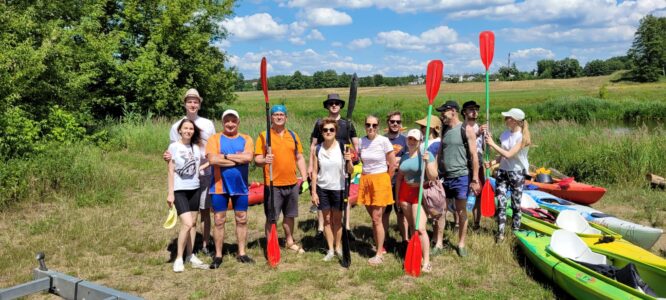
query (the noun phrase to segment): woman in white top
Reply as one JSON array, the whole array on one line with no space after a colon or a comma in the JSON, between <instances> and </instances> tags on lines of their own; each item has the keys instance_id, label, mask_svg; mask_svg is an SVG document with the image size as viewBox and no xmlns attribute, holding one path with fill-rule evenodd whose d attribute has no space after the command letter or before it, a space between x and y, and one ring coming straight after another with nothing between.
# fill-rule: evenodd
<instances>
[{"instance_id":1,"label":"woman in white top","mask_svg":"<svg viewBox=\"0 0 666 300\"><path fill-rule=\"evenodd\" d=\"M328 246L328 250L323 260L328 261L332 260L336 252L340 258L342 255L342 246L341 242L342 230L341 224L345 183L345 172L352 173L353 169L350 152L346 151L343 156L342 147L336 139L336 133L338 129L338 125L336 120L332 118L324 118L319 126L323 136L323 142L317 146L315 151L316 159L313 160L313 174L317 174L312 179L312 202L323 213L324 223L324 233Z\"/></svg>"},{"instance_id":2,"label":"woman in white top","mask_svg":"<svg viewBox=\"0 0 666 300\"><path fill-rule=\"evenodd\" d=\"M192 252L196 232L195 227L200 202L199 175L200 169L204 169L207 165L200 166L200 161L202 157L200 131L196 125L189 119L183 119L177 128L180 135L180 140L171 144L168 150L172 156L168 164L168 193L167 200L169 207L175 204L181 223L177 246L177 255L173 267L174 272L184 272L183 252L187 254L185 261L189 261L195 268L207 269L208 265L199 260Z\"/></svg>"},{"instance_id":3,"label":"woman in white top","mask_svg":"<svg viewBox=\"0 0 666 300\"><path fill-rule=\"evenodd\" d=\"M392 192L391 177L393 176L396 166L395 157L392 145L387 137L377 134L379 130L379 122L377 117L371 115L366 117L365 124L366 136L362 138L359 147L361 160L363 164L362 171L362 175L360 181L357 202L366 206L366 209L371 216L374 239L376 243L376 255L368 260L369 264L374 265L380 265L383 261L383 255L386 251L383 245L384 243L385 233L382 222L382 217L385 207L394 203Z\"/></svg>"},{"instance_id":4,"label":"woman in white top","mask_svg":"<svg viewBox=\"0 0 666 300\"><path fill-rule=\"evenodd\" d=\"M502 112L508 129L501 134L500 139L501 145L498 146L494 141L490 132L486 132L486 141L489 146L499 153L496 160L500 165L497 177L495 193L499 203L497 215L498 229L496 240L498 243L504 240L504 229L506 221L506 213L507 192L511 189L511 203L513 212L513 217L512 230L518 230L520 226L520 205L525 178L524 174L527 172L529 165L527 155L531 139L527 121L525 119L525 114L521 109L513 108L506 112ZM486 161L486 167L490 167L490 163Z\"/></svg>"}]
</instances>

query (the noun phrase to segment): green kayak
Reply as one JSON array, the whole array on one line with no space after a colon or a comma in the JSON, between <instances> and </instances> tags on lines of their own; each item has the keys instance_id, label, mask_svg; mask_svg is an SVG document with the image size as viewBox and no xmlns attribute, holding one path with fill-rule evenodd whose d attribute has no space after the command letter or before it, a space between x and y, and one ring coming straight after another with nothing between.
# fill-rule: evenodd
<instances>
[{"instance_id":1,"label":"green kayak","mask_svg":"<svg viewBox=\"0 0 666 300\"><path fill-rule=\"evenodd\" d=\"M523 251L532 264L555 283L568 293L578 299L657 299L653 297L594 271L574 261L559 254L560 250L556 253L551 246L551 236L528 230L513 231ZM579 241L590 255L597 259L601 258L607 264L620 268L625 267L628 262L633 262L639 275L656 294L661 297L666 297L666 272L662 269L635 261L627 261L626 258L617 259L611 254L600 255L589 250L580 239ZM558 247L568 249L573 248L563 242ZM582 252L577 249L571 251L575 253Z\"/></svg>"}]
</instances>

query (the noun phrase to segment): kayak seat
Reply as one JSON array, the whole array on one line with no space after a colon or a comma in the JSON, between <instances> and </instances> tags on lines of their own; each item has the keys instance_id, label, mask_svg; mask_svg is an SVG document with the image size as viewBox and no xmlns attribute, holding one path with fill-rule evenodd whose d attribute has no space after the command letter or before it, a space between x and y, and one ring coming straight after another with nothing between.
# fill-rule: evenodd
<instances>
[{"instance_id":1,"label":"kayak seat","mask_svg":"<svg viewBox=\"0 0 666 300\"><path fill-rule=\"evenodd\" d=\"M572 210L565 210L560 212L556 220L555 224L559 227L563 229L568 230L575 233L584 234L601 234L600 230L590 227L589 223L578 213Z\"/></svg>"},{"instance_id":2,"label":"kayak seat","mask_svg":"<svg viewBox=\"0 0 666 300\"><path fill-rule=\"evenodd\" d=\"M530 196L525 193L522 194L520 205L522 209L534 209L539 208L539 206L537 202Z\"/></svg>"},{"instance_id":3,"label":"kayak seat","mask_svg":"<svg viewBox=\"0 0 666 300\"><path fill-rule=\"evenodd\" d=\"M607 260L606 256L592 252L582 239L572 232L566 230L561 229L554 231L551 237L550 246L552 250L559 255L573 260L588 263L590 264L603 265L607 264Z\"/></svg>"}]
</instances>

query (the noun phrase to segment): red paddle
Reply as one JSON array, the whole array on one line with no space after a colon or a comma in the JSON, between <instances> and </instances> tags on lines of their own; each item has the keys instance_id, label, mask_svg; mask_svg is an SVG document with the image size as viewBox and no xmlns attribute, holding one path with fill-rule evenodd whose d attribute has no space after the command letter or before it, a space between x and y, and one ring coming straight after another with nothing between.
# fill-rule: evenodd
<instances>
[{"instance_id":1,"label":"red paddle","mask_svg":"<svg viewBox=\"0 0 666 300\"><path fill-rule=\"evenodd\" d=\"M412 276L418 277L420 275L422 256L422 247L420 239L419 229L421 206L423 194L423 185L425 173L425 165L421 169L419 195L418 193L417 215L415 225L415 231L410 240L406 252L404 268L406 273ZM430 128L430 121L432 113L432 103L439 90L441 82L443 70L443 62L440 60L434 60L428 63L426 81L426 91L428 99L428 114L426 128L425 139L424 144L428 145L428 140ZM429 247L429 245L424 246Z\"/></svg>"},{"instance_id":2,"label":"red paddle","mask_svg":"<svg viewBox=\"0 0 666 300\"><path fill-rule=\"evenodd\" d=\"M269 164L269 179L270 181L267 198L270 202L270 215L271 227L269 235L267 238L267 254L268 262L271 267L276 267L280 261L280 253L276 225L276 220L274 204L273 183L273 175L272 164ZM271 122L269 110L269 102L268 91L266 58L264 57L261 62L260 71L262 88L265 98L265 105L267 128L266 132L267 154L271 154L271 138L270 132Z\"/></svg>"},{"instance_id":3,"label":"red paddle","mask_svg":"<svg viewBox=\"0 0 666 300\"><path fill-rule=\"evenodd\" d=\"M490 104L489 89L489 68L492 62L493 58L495 37L493 31L482 31L479 36L480 55L486 71L486 108L487 130L490 130L489 121L490 110L489 109ZM486 167L485 171L486 179L481 194L481 212L484 217L493 217L495 213L495 194L490 182L490 169ZM485 145L485 149L486 161L489 161L489 150L487 145Z\"/></svg>"}]
</instances>

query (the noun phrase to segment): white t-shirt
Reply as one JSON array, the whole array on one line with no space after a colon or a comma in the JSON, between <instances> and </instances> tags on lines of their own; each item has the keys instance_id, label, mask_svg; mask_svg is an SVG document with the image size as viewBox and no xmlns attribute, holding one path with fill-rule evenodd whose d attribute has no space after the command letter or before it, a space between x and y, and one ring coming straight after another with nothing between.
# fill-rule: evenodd
<instances>
[{"instance_id":1,"label":"white t-shirt","mask_svg":"<svg viewBox=\"0 0 666 300\"><path fill-rule=\"evenodd\" d=\"M393 151L393 147L388 138L377 134L373 140L369 140L366 136L361 138L360 149L360 156L363 164L362 171L363 174L375 174L387 172L388 168L386 158L386 153Z\"/></svg>"},{"instance_id":2,"label":"white t-shirt","mask_svg":"<svg viewBox=\"0 0 666 300\"><path fill-rule=\"evenodd\" d=\"M211 120L198 116L194 121L195 125L200 129L203 150L205 147L209 138L216 133L215 129L214 124ZM170 142L173 143L179 141L181 137L178 131L178 127L183 119L187 117L183 117L172 125L170 132ZM210 168L206 168L203 175L210 175L211 173ZM200 163L203 164L209 161L204 157Z\"/></svg>"},{"instance_id":3,"label":"white t-shirt","mask_svg":"<svg viewBox=\"0 0 666 300\"><path fill-rule=\"evenodd\" d=\"M529 165L527 156L529 147L525 147L512 157L508 158L502 157L500 164L500 169L506 171L513 171L520 172L523 170L529 170ZM507 130L500 135L501 148L507 151L511 149L516 145L522 142L522 132L515 132L513 133Z\"/></svg>"},{"instance_id":4,"label":"white t-shirt","mask_svg":"<svg viewBox=\"0 0 666 300\"><path fill-rule=\"evenodd\" d=\"M180 142L175 142L170 145L168 150L172 155L172 160L175 166L174 179L174 191L183 190L191 190L199 188L199 173L198 171L200 164L202 153L198 145L191 145L189 144L185 145Z\"/></svg>"},{"instance_id":5,"label":"white t-shirt","mask_svg":"<svg viewBox=\"0 0 666 300\"><path fill-rule=\"evenodd\" d=\"M428 145L427 149L430 149L431 146L436 143L441 142L441 138L438 137L433 139L431 137L428 141ZM423 143L421 143L419 147L419 151L420 149L421 153L425 153L424 152L426 148L424 148L425 144Z\"/></svg>"},{"instance_id":6,"label":"white t-shirt","mask_svg":"<svg viewBox=\"0 0 666 300\"><path fill-rule=\"evenodd\" d=\"M339 145L336 140L333 145L328 151L321 143L321 147L317 156L318 162L317 187L322 189L340 191L338 190L343 190L344 186L345 175L343 165L343 156Z\"/></svg>"}]
</instances>

